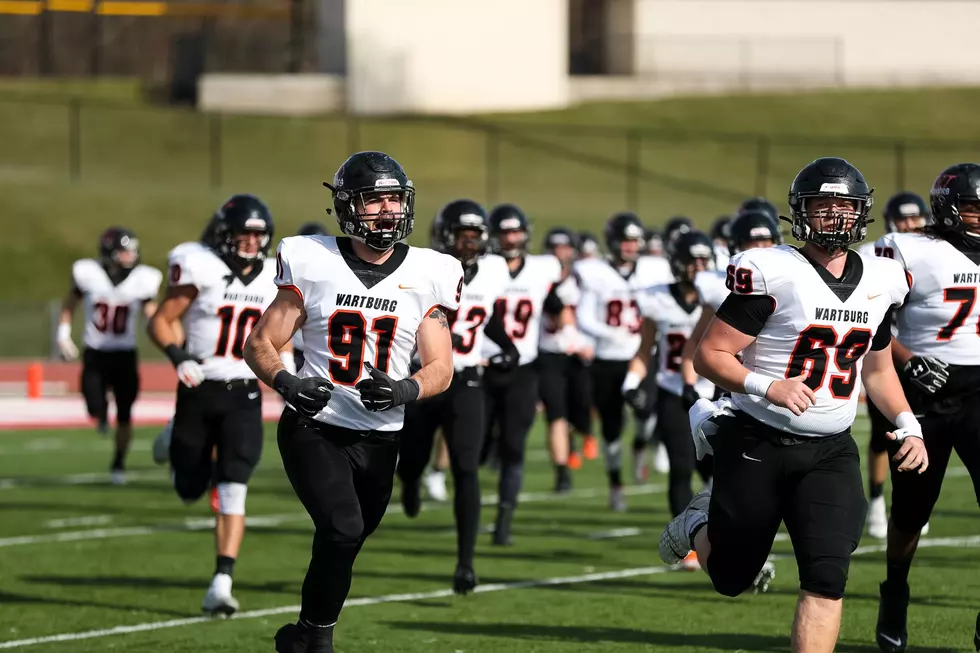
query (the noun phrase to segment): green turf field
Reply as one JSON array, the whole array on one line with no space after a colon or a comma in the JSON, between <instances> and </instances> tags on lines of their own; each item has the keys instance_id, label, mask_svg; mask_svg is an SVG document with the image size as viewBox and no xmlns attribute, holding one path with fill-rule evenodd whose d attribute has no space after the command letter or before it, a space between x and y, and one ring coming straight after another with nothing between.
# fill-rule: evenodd
<instances>
[{"instance_id":1,"label":"green turf field","mask_svg":"<svg viewBox=\"0 0 980 653\"><path fill-rule=\"evenodd\" d=\"M563 224L600 231L604 219L617 210L633 209L650 224L661 224L672 214L687 214L705 227L718 215L732 211L739 200L760 190L782 206L790 180L803 165L818 156L845 155L865 172L882 203L903 178L910 189L925 193L934 176L949 163L980 158L980 127L974 117L980 89L853 91L669 99L655 102L589 104L568 110L456 120L379 119L350 121L342 117L303 119L205 116L190 110L147 105L134 81L72 82L19 80L0 82L0 188L3 199L5 232L0 253L0 357L47 355L50 328L45 305L65 292L72 260L94 254L98 234L109 224L127 224L140 234L146 263L165 266L165 253L177 243L196 237L215 207L233 192L254 192L269 201L281 235L290 234L304 221L325 219L329 195L320 185L352 149L384 149L404 164L418 187L415 244L424 244L429 217L446 202L464 195L484 202L513 201L525 208L534 221L534 247L548 227ZM79 181L71 182L71 97L81 101L77 118Z\"/></svg>"},{"instance_id":2,"label":"green turf field","mask_svg":"<svg viewBox=\"0 0 980 653\"><path fill-rule=\"evenodd\" d=\"M793 558L777 560L777 575L769 594L727 599L715 594L703 573L664 570L656 557L656 539L668 517L663 476L654 476L649 485L631 488L630 509L625 515L608 512L601 460L588 463L576 475L573 495L554 497L540 427L533 433L525 491L530 493L518 511L513 549L492 548L481 534L476 568L487 592L460 598L446 596L455 562L451 510L446 504L427 504L417 520L404 518L396 498L387 517L358 559L351 598L358 599L343 612L335 642L342 653L393 651L401 653L519 653L651 651L786 651L797 586ZM15 646L20 650L83 653L109 651L258 653L272 650L271 637L279 626L294 618L311 542L311 525L283 476L271 424L267 431L265 461L256 474L249 497L250 526L236 570L235 590L245 614L227 621L194 620L214 565L207 504L184 509L170 489L165 470L153 465L148 452L153 430L139 429L130 467L136 476L125 489L106 484L109 444L90 430L2 433L0 446L0 649L35 638L100 630L93 638ZM972 651L973 626L980 603L980 523L970 482L957 462L947 481L927 539L935 546L920 550L911 578L910 651ZM853 561L839 651L873 653L878 584L885 572L880 542L866 537ZM495 492L493 472L482 473L486 494ZM774 552L790 554L788 542L781 541ZM484 507L483 522L492 522L493 508ZM112 633L119 626L140 632ZM865 442L864 419L857 424Z\"/></svg>"}]
</instances>

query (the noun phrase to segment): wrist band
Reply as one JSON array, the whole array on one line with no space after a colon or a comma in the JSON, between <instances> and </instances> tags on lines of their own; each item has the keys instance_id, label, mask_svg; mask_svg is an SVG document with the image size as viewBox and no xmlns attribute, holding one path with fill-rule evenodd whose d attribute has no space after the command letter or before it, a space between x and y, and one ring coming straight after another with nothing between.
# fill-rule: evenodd
<instances>
[{"instance_id":1,"label":"wrist band","mask_svg":"<svg viewBox=\"0 0 980 653\"><path fill-rule=\"evenodd\" d=\"M743 385L746 394L759 396L765 398L769 388L775 379L754 372L750 372L745 379Z\"/></svg>"},{"instance_id":2,"label":"wrist band","mask_svg":"<svg viewBox=\"0 0 980 653\"><path fill-rule=\"evenodd\" d=\"M638 387L641 381L640 377L637 373L633 372L629 372L626 376L623 383L621 390L622 392L626 392L634 389Z\"/></svg>"},{"instance_id":3,"label":"wrist band","mask_svg":"<svg viewBox=\"0 0 980 653\"><path fill-rule=\"evenodd\" d=\"M917 419L912 412L906 411L896 416L895 421L895 426L899 429L914 429L921 432L921 426Z\"/></svg>"}]
</instances>

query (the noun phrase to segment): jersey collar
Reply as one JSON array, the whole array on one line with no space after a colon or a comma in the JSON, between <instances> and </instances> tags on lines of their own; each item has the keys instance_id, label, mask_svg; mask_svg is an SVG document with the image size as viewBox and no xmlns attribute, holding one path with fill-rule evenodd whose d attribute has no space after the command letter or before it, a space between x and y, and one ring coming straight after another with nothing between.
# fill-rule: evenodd
<instances>
[{"instance_id":1,"label":"jersey collar","mask_svg":"<svg viewBox=\"0 0 980 653\"><path fill-rule=\"evenodd\" d=\"M838 298L842 303L847 301L862 279L863 273L863 262L860 256L852 250L848 249L843 273L840 278L836 278L822 265L809 257L799 248L794 248L814 269L819 277L825 284Z\"/></svg>"},{"instance_id":2,"label":"jersey collar","mask_svg":"<svg viewBox=\"0 0 980 653\"><path fill-rule=\"evenodd\" d=\"M337 237L336 242L343 259L353 273L367 289L371 289L390 275L403 263L409 250L408 246L402 243L396 243L393 248L392 255L381 264L376 264L363 261L355 254L349 237Z\"/></svg>"}]
</instances>

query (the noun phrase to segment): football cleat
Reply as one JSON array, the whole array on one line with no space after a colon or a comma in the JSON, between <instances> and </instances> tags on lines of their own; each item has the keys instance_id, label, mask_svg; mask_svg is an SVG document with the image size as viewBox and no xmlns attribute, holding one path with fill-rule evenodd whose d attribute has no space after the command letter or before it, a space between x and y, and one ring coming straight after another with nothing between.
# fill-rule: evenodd
<instances>
[{"instance_id":1,"label":"football cleat","mask_svg":"<svg viewBox=\"0 0 980 653\"><path fill-rule=\"evenodd\" d=\"M876 628L876 640L880 649L885 653L903 653L906 649L908 640L907 623L907 613L910 595L907 583L901 586L895 587L886 580L880 584L880 596L878 616Z\"/></svg>"},{"instance_id":2,"label":"football cleat","mask_svg":"<svg viewBox=\"0 0 980 653\"><path fill-rule=\"evenodd\" d=\"M478 584L478 580L472 568L461 566L457 566L454 574L453 583L453 593L460 595L465 595L474 590Z\"/></svg>"},{"instance_id":3,"label":"football cleat","mask_svg":"<svg viewBox=\"0 0 980 653\"><path fill-rule=\"evenodd\" d=\"M615 512L625 512L627 509L627 503L625 494L622 487L617 486L610 489L609 508Z\"/></svg>"},{"instance_id":4,"label":"football cleat","mask_svg":"<svg viewBox=\"0 0 980 653\"><path fill-rule=\"evenodd\" d=\"M569 455L567 463L568 468L572 470L579 470L582 465L582 457L577 451L571 451Z\"/></svg>"},{"instance_id":5,"label":"football cleat","mask_svg":"<svg viewBox=\"0 0 980 653\"><path fill-rule=\"evenodd\" d=\"M568 467L563 466L556 469L556 477L555 492L558 494L568 494L572 489L572 484L571 475Z\"/></svg>"},{"instance_id":6,"label":"football cleat","mask_svg":"<svg viewBox=\"0 0 980 653\"><path fill-rule=\"evenodd\" d=\"M152 454L154 462L160 466L169 462L169 451L172 434L173 422L172 418L158 434L154 440L152 448Z\"/></svg>"},{"instance_id":7,"label":"football cleat","mask_svg":"<svg viewBox=\"0 0 980 653\"><path fill-rule=\"evenodd\" d=\"M404 513L407 517L414 518L419 514L421 507L420 487L418 481L402 483L401 501Z\"/></svg>"},{"instance_id":8,"label":"football cleat","mask_svg":"<svg viewBox=\"0 0 980 653\"><path fill-rule=\"evenodd\" d=\"M669 474L670 466L669 456L663 443L661 441L657 446L654 456L653 463L653 468L656 473L661 474Z\"/></svg>"},{"instance_id":9,"label":"football cleat","mask_svg":"<svg viewBox=\"0 0 980 653\"><path fill-rule=\"evenodd\" d=\"M589 435L584 438L582 446L583 450L583 454L586 460L594 460L598 458L599 450L597 439L595 436Z\"/></svg>"},{"instance_id":10,"label":"football cleat","mask_svg":"<svg viewBox=\"0 0 980 653\"><path fill-rule=\"evenodd\" d=\"M775 577L776 573L774 565L770 560L767 560L754 580L752 585L753 589L753 593L763 593L767 592L771 582Z\"/></svg>"},{"instance_id":11,"label":"football cleat","mask_svg":"<svg viewBox=\"0 0 980 653\"><path fill-rule=\"evenodd\" d=\"M884 497L880 496L869 501L867 520L867 530L869 535L876 539L883 539L887 537L888 525L888 521Z\"/></svg>"},{"instance_id":12,"label":"football cleat","mask_svg":"<svg viewBox=\"0 0 980 653\"><path fill-rule=\"evenodd\" d=\"M424 478L427 494L433 500L439 502L444 502L448 500L448 492L446 486L445 474L442 470L438 471L432 470Z\"/></svg>"},{"instance_id":13,"label":"football cleat","mask_svg":"<svg viewBox=\"0 0 980 653\"><path fill-rule=\"evenodd\" d=\"M230 616L239 610L239 602L231 595L232 579L228 574L219 573L214 576L211 584L202 602L202 611L213 616Z\"/></svg>"},{"instance_id":14,"label":"football cleat","mask_svg":"<svg viewBox=\"0 0 980 653\"><path fill-rule=\"evenodd\" d=\"M124 468L118 467L113 467L110 472L110 480L113 485L121 486L126 484L126 473Z\"/></svg>"},{"instance_id":15,"label":"football cleat","mask_svg":"<svg viewBox=\"0 0 980 653\"><path fill-rule=\"evenodd\" d=\"M673 518L662 532L659 542L658 550L661 560L667 564L673 565L678 563L692 551L693 547L691 532L698 524L707 523L711 493L703 491L695 495L685 510Z\"/></svg>"},{"instance_id":16,"label":"football cleat","mask_svg":"<svg viewBox=\"0 0 980 653\"><path fill-rule=\"evenodd\" d=\"M682 569L689 571L696 571L700 569L698 558L696 551L692 550L683 558L680 564Z\"/></svg>"},{"instance_id":17,"label":"football cleat","mask_svg":"<svg viewBox=\"0 0 980 653\"><path fill-rule=\"evenodd\" d=\"M295 623L290 623L281 627L277 632L274 639L277 653L311 653L315 651L319 653L330 653L334 652L333 643L333 627L319 628L311 627Z\"/></svg>"},{"instance_id":18,"label":"football cleat","mask_svg":"<svg viewBox=\"0 0 980 653\"><path fill-rule=\"evenodd\" d=\"M513 506L499 505L494 529L492 539L492 544L496 546L511 546L513 543L510 533L514 510Z\"/></svg>"}]
</instances>

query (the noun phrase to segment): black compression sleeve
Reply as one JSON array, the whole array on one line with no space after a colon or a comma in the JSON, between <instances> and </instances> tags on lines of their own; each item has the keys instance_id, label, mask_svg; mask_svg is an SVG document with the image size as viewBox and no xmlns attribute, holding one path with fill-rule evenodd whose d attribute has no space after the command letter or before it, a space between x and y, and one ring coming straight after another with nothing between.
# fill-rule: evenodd
<instances>
[{"instance_id":1,"label":"black compression sleeve","mask_svg":"<svg viewBox=\"0 0 980 653\"><path fill-rule=\"evenodd\" d=\"M717 310L716 317L740 332L753 337L758 336L775 309L775 301L772 297L765 295L739 295L732 292Z\"/></svg>"},{"instance_id":2,"label":"black compression sleeve","mask_svg":"<svg viewBox=\"0 0 980 653\"><path fill-rule=\"evenodd\" d=\"M557 315L564 309L564 304L557 294L557 290L558 284L553 284L551 289L543 304L543 311L550 315Z\"/></svg>"},{"instance_id":3,"label":"black compression sleeve","mask_svg":"<svg viewBox=\"0 0 980 653\"><path fill-rule=\"evenodd\" d=\"M515 347L506 332L503 313L500 309L501 306L499 302L495 302L493 312L483 329L489 339L500 347L504 351L508 351Z\"/></svg>"},{"instance_id":4,"label":"black compression sleeve","mask_svg":"<svg viewBox=\"0 0 980 653\"><path fill-rule=\"evenodd\" d=\"M890 307L883 318L881 323L876 331L872 340L871 347L871 351L880 351L887 347L890 343L892 336L891 328L893 319L894 307Z\"/></svg>"}]
</instances>

